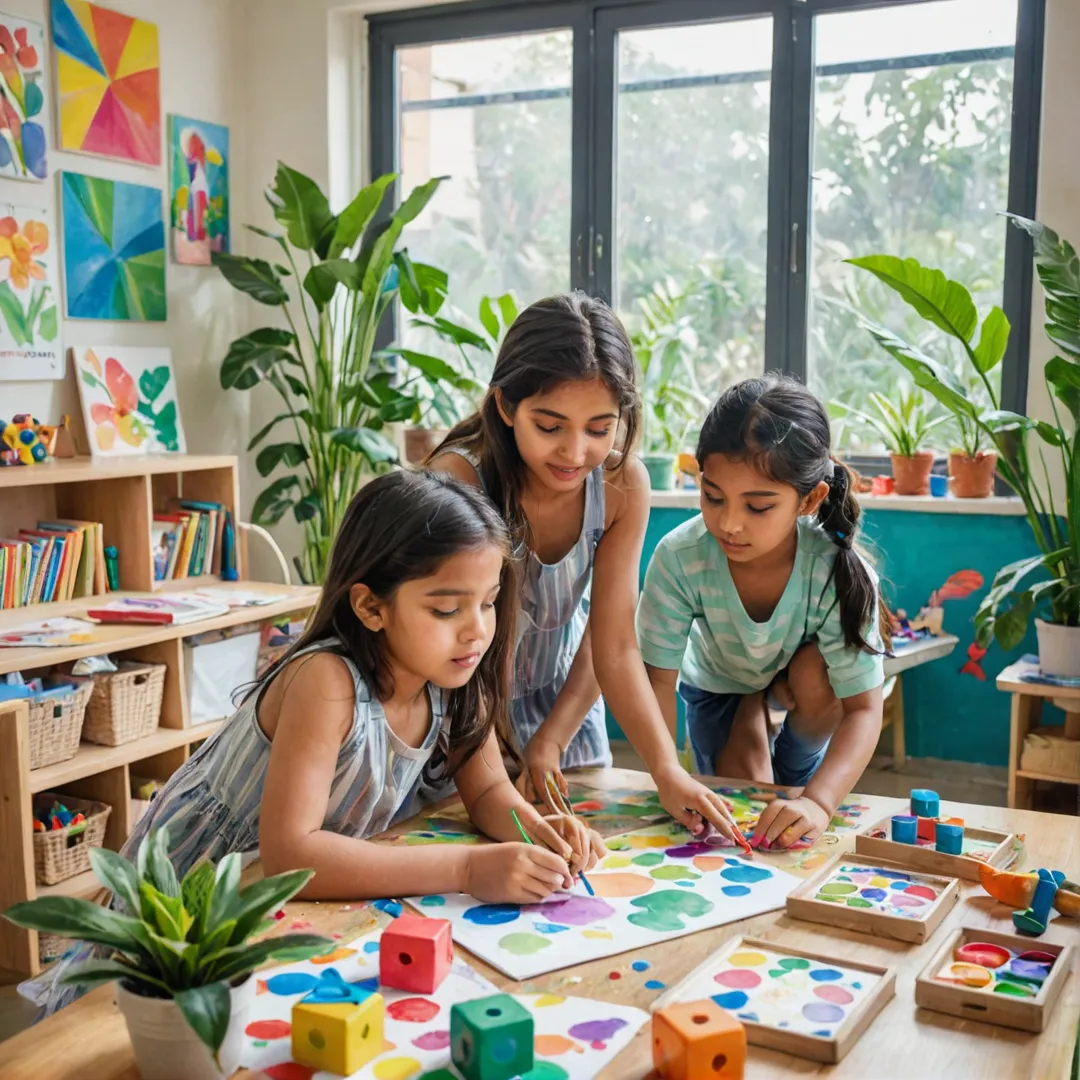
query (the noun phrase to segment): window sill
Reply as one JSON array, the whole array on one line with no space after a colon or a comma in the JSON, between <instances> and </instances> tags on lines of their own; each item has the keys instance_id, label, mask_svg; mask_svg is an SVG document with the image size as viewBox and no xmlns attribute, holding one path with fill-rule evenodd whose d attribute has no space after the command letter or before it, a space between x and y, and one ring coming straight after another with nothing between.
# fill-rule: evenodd
<instances>
[{"instance_id":1,"label":"window sill","mask_svg":"<svg viewBox=\"0 0 1080 1080\"><path fill-rule=\"evenodd\" d=\"M878 495L863 494L859 496L860 505L867 511L909 511L931 513L1006 516L1023 516L1025 512L1023 503L1015 496L992 496L981 499L959 499L951 497ZM699 492L695 489L690 490L658 491L651 492L650 505L652 509L678 509L699 510Z\"/></svg>"}]
</instances>

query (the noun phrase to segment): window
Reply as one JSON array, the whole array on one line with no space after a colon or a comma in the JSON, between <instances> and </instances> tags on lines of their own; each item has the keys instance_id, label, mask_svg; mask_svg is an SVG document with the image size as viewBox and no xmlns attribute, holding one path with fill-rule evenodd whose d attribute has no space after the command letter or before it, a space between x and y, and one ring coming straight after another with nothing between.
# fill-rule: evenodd
<instances>
[{"instance_id":1,"label":"window","mask_svg":"<svg viewBox=\"0 0 1080 1080\"><path fill-rule=\"evenodd\" d=\"M513 289L523 304L566 287L582 288L611 301L633 330L643 328L645 307L677 323L690 359L686 377L708 399L735 380L763 370L784 370L806 380L820 397L861 404L870 388L898 389L901 372L856 323L859 312L924 342L924 325L872 279L842 262L849 256L881 252L915 257L944 269L971 288L980 307L1001 302L1014 328L1000 374L1004 407L1024 410L1031 278L1029 240L999 217L1001 210L1034 215L1044 0L583 0L534 4L491 2L371 16L372 172L401 171L406 190L435 174L452 178L406 236L414 254L451 270L451 297L461 310L474 312L480 296ZM848 449L875 451L864 432L846 428ZM934 354L950 360L934 335Z\"/></svg>"}]
</instances>

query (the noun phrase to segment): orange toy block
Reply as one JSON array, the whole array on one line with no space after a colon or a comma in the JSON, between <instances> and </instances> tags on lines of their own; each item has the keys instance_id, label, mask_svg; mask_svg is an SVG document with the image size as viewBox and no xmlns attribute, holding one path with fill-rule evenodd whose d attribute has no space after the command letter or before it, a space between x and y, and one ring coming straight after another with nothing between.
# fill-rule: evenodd
<instances>
[{"instance_id":1,"label":"orange toy block","mask_svg":"<svg viewBox=\"0 0 1080 1080\"><path fill-rule=\"evenodd\" d=\"M652 1019L653 1062L661 1080L706 1080L711 1077L726 1080L742 1080L746 1059L746 1033L742 1024L733 1016L710 999L697 1002L672 1005L656 1012Z\"/></svg>"},{"instance_id":2,"label":"orange toy block","mask_svg":"<svg viewBox=\"0 0 1080 1080\"><path fill-rule=\"evenodd\" d=\"M434 992L449 972L453 961L453 948L451 925L448 920L401 915L384 930L380 942L380 984L415 993L429 994Z\"/></svg>"}]
</instances>

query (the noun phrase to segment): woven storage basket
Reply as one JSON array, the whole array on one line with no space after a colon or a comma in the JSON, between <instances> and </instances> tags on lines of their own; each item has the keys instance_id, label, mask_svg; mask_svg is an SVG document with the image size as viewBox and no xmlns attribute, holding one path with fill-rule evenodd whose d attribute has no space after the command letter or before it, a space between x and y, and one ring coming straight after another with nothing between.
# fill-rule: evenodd
<instances>
[{"instance_id":1,"label":"woven storage basket","mask_svg":"<svg viewBox=\"0 0 1080 1080\"><path fill-rule=\"evenodd\" d=\"M82 734L83 739L100 745L117 746L152 734L157 728L162 704L166 666L122 661L116 673L97 674L93 676L94 687L88 706Z\"/></svg>"},{"instance_id":2,"label":"woven storage basket","mask_svg":"<svg viewBox=\"0 0 1080 1080\"><path fill-rule=\"evenodd\" d=\"M35 797L35 810L49 808L57 800L73 812L82 812L85 818L84 826L69 826L60 830L33 833L35 877L38 884L53 885L82 873L90 869L90 848L102 846L111 807L101 802L82 800L68 795L53 793L42 793Z\"/></svg>"},{"instance_id":3,"label":"woven storage basket","mask_svg":"<svg viewBox=\"0 0 1080 1080\"><path fill-rule=\"evenodd\" d=\"M86 709L93 687L92 680L69 676L63 682L75 684L76 689L61 696L50 697L46 695L29 701L29 754L31 770L72 759L78 751Z\"/></svg>"},{"instance_id":4,"label":"woven storage basket","mask_svg":"<svg viewBox=\"0 0 1080 1080\"><path fill-rule=\"evenodd\" d=\"M38 932L38 946L39 962L43 965L47 965L58 959L72 947L74 943L71 939L57 935Z\"/></svg>"}]
</instances>

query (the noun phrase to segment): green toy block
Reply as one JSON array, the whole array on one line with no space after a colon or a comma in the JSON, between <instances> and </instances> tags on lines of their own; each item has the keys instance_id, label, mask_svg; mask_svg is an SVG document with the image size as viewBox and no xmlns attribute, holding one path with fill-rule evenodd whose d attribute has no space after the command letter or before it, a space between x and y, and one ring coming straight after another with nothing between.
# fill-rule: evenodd
<instances>
[{"instance_id":1,"label":"green toy block","mask_svg":"<svg viewBox=\"0 0 1080 1080\"><path fill-rule=\"evenodd\" d=\"M532 1069L534 1062L533 1044L534 1036L534 1018L522 1005L505 993L457 1004L452 1007L450 1021L452 1062L467 1080L509 1080Z\"/></svg>"}]
</instances>

